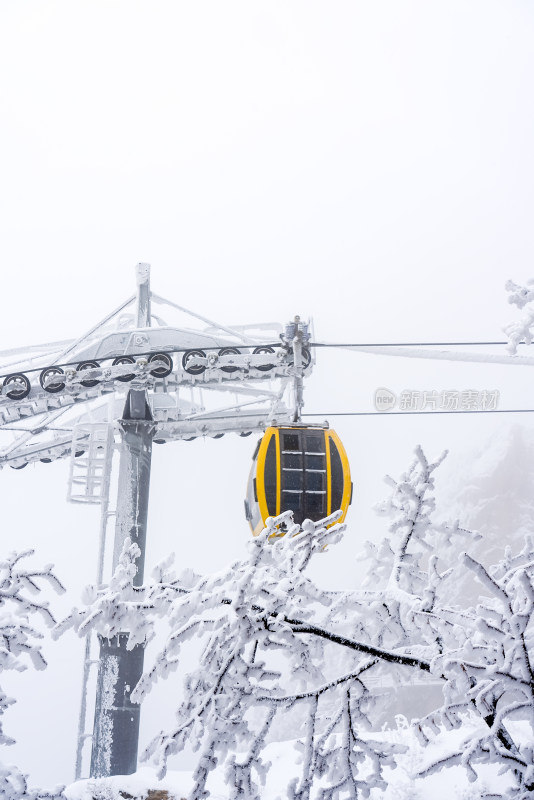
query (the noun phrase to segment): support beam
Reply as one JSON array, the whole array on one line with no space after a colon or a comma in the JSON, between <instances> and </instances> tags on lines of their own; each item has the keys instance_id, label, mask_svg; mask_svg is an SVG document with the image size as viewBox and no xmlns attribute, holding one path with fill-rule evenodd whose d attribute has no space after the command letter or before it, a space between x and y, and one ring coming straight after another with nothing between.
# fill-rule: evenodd
<instances>
[{"instance_id":1,"label":"support beam","mask_svg":"<svg viewBox=\"0 0 534 800\"><path fill-rule=\"evenodd\" d=\"M128 637L125 632L109 640L100 637L100 656L91 760L91 777L106 777L111 775L130 774L136 771L140 717L140 706L131 702L130 694L143 673L144 646L138 645L131 650L126 649ZM145 389L131 389L128 394L120 426L122 434L118 490L117 515L113 555L113 570L117 564L127 536L140 547L141 554L136 563L138 570L134 580L135 585L143 584L149 492L152 444L155 429Z\"/></svg>"},{"instance_id":2,"label":"support beam","mask_svg":"<svg viewBox=\"0 0 534 800\"><path fill-rule=\"evenodd\" d=\"M295 409L293 422L301 422L301 411L304 404L303 397L303 345L305 334L307 338L307 324L302 324L299 316L296 315L293 322L286 327L286 336L288 343L292 345L294 362L293 365L293 374L294 396Z\"/></svg>"},{"instance_id":3,"label":"support beam","mask_svg":"<svg viewBox=\"0 0 534 800\"><path fill-rule=\"evenodd\" d=\"M139 328L151 326L151 307L150 276L150 264L139 263L136 267L137 295L137 315L136 324Z\"/></svg>"}]
</instances>

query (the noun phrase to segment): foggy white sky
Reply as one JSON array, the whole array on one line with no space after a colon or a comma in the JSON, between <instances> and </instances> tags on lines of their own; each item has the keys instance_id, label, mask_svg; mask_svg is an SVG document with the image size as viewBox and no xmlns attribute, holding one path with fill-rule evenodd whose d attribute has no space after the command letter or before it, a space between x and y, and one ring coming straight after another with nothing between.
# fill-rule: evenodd
<instances>
[{"instance_id":1,"label":"foggy white sky","mask_svg":"<svg viewBox=\"0 0 534 800\"><path fill-rule=\"evenodd\" d=\"M172 300L228 324L313 316L318 340L387 341L502 338L501 326L516 316L502 289L507 277L520 281L534 275L534 108L532 100L534 13L531 3L508 0L413 2L177 2L5 0L0 4L0 198L1 349L79 335L134 291L134 264L151 262L153 289ZM242 553L248 533L241 511L253 438L220 440L155 448L147 564L175 549L184 564L212 570ZM347 445L356 488L351 527L338 553L327 554L318 574L350 587L357 579L352 560L361 539L378 530L369 508L382 497L381 476L404 468L418 441L433 453L482 441L503 425L503 418L331 419ZM98 513L65 505L67 463L2 472L3 550L35 543L43 561L54 561L61 577L72 584L68 602L78 601L78 584L94 579ZM374 389L500 389L503 407L525 407L534 402L528 368L433 364L330 353L322 355L306 391L306 411L370 410ZM8 755L46 784L71 780L81 649L68 639L47 651L52 666L42 677L21 677L19 705L6 717L6 729L21 741ZM50 740L47 713L57 718L58 739ZM50 697L37 707L39 691ZM217 516L226 518L210 533Z\"/></svg>"}]
</instances>

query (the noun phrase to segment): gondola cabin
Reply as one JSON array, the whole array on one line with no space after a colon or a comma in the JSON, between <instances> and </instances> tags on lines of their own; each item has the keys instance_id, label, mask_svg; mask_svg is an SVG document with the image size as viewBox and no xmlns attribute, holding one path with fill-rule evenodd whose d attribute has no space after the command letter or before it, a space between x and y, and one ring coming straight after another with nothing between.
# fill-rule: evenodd
<instances>
[{"instance_id":1,"label":"gondola cabin","mask_svg":"<svg viewBox=\"0 0 534 800\"><path fill-rule=\"evenodd\" d=\"M352 498L352 487L349 464L343 444L334 430L316 427L295 426L269 427L259 442L253 457L253 463L249 477L245 507L246 516L254 535L258 535L264 527L267 518L291 509L295 523L301 524L306 518L316 521L339 509L344 512L339 522L344 520Z\"/></svg>"}]
</instances>

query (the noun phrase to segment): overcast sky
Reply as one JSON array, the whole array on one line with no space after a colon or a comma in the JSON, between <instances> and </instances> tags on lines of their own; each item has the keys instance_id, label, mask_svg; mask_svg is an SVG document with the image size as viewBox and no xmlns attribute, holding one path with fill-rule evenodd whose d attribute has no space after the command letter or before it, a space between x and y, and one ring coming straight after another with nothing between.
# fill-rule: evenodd
<instances>
[{"instance_id":1,"label":"overcast sky","mask_svg":"<svg viewBox=\"0 0 534 800\"><path fill-rule=\"evenodd\" d=\"M141 261L152 263L152 289L178 303L228 324L314 317L317 340L374 341L501 339L501 326L517 316L503 289L506 278L522 281L533 275L534 149L534 7L517 0L297 2L181 2L118 0L0 0L0 272L2 280L1 349L80 335L135 290L134 265ZM241 504L254 440L228 437L220 441L168 445L155 451L151 501L148 564L175 548L184 564L211 570L242 553L248 535ZM503 425L502 418L378 418L331 421L347 444L356 488L351 527L337 555L327 553L318 574L350 587L358 581L351 560L373 525L370 506L382 497L381 475L402 470L419 440L434 453L477 445ZM330 352L322 355L305 393L307 411L371 410L374 389L499 389L503 407L524 407L534 401L527 368L450 366ZM68 463L2 472L3 550L35 543L43 561L55 561L76 602L79 584L94 578L98 514L65 504ZM67 781L72 777L74 720L82 653L66 642L48 652L52 665L7 717L6 728L22 741L9 755L42 782ZM47 735L59 683L64 687L55 743ZM33 715L42 746L29 743L27 720ZM49 709L37 711L33 691L50 693Z\"/></svg>"}]
</instances>

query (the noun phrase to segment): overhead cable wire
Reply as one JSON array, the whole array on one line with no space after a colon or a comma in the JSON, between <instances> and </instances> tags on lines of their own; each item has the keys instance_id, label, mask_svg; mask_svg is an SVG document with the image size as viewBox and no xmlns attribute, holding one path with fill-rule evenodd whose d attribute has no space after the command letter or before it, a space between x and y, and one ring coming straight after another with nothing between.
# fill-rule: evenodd
<instances>
[{"instance_id":1,"label":"overhead cable wire","mask_svg":"<svg viewBox=\"0 0 534 800\"><path fill-rule=\"evenodd\" d=\"M375 343L340 343L318 342L312 342L308 345L312 347L329 348L351 348L374 347L435 347L466 346L505 346L510 343L506 341L491 341L487 342L403 342L383 343L379 342Z\"/></svg>"},{"instance_id":2,"label":"overhead cable wire","mask_svg":"<svg viewBox=\"0 0 534 800\"><path fill-rule=\"evenodd\" d=\"M496 364L512 366L534 366L534 357L528 356L517 356L488 353L472 353L460 351L442 350L429 350L413 348L400 345L389 346L385 345L361 345L357 347L351 346L345 347L338 345L339 349L382 356L401 357L458 362Z\"/></svg>"},{"instance_id":3,"label":"overhead cable wire","mask_svg":"<svg viewBox=\"0 0 534 800\"><path fill-rule=\"evenodd\" d=\"M432 410L430 411L419 410L407 411L383 411L342 412L320 413L307 413L300 415L303 417L322 417L326 418L336 416L382 416L380 417L395 416L424 415L435 415L433 416L456 414L470 414L468 415L481 414L516 413L533 413L534 409L526 409L475 409L471 410L461 409L441 411Z\"/></svg>"},{"instance_id":4,"label":"overhead cable wire","mask_svg":"<svg viewBox=\"0 0 534 800\"><path fill-rule=\"evenodd\" d=\"M435 411L394 411L382 412L376 411L316 413L303 413L300 417L320 417L325 418L337 416L378 416L382 417L393 416L428 415L438 416L442 415L463 414L471 414L520 413L533 413L534 409L491 409ZM212 415L208 412L203 412L200 417L190 416L179 421L186 422L204 421L227 420L227 416L221 415L216 412ZM261 413L260 409L257 413L250 414L248 413L240 414L238 419L245 420L249 418L256 419ZM176 421L160 422L160 425L167 425L171 427L176 424ZM275 414L271 415L273 420L284 417L283 413Z\"/></svg>"}]
</instances>

